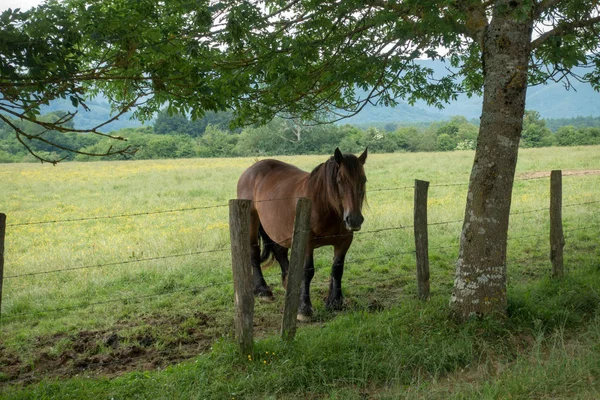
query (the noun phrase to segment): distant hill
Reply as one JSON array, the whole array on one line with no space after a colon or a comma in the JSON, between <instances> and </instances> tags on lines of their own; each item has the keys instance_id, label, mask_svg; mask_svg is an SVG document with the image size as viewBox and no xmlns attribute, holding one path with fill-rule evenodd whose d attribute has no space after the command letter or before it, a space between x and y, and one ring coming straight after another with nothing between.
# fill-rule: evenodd
<instances>
[{"instance_id":1,"label":"distant hill","mask_svg":"<svg viewBox=\"0 0 600 400\"><path fill-rule=\"evenodd\" d=\"M388 123L401 124L412 124L444 120L456 115L464 116L470 119L479 118L481 113L482 99L478 97L469 98L465 95L459 95L458 100L448 104L443 110L428 106L425 102L418 102L415 106L411 106L404 102L395 107L377 107L368 105L356 116L340 121L344 124L352 124L361 126L380 125ZM545 85L541 85L529 88L526 103L526 109L538 111L543 118L573 118L581 116L600 116L600 94L592 89L590 85L574 82L574 88L568 91L564 87L562 83L551 82ZM75 118L76 128L90 128L110 118L111 113L110 106L105 98L99 97L88 102L91 112L85 112L81 110ZM130 119L131 113L107 126L103 132L129 127L137 127L142 125L138 120ZM441 76L447 73L446 64L439 61L423 60L419 62L435 70L435 76ZM43 112L59 110L72 111L73 108L68 100L59 100L51 103Z\"/></svg>"},{"instance_id":2,"label":"distant hill","mask_svg":"<svg viewBox=\"0 0 600 400\"><path fill-rule=\"evenodd\" d=\"M573 88L567 91L562 83L551 82L547 84L528 88L526 103L526 109L538 111L542 118L574 118L580 116L600 116L600 93L593 90L589 84L573 82ZM482 98L475 96L470 98L463 94L458 96L457 100L447 105L442 110L429 106L424 102L420 101L413 107L404 102L395 108L379 107L367 107L358 115L348 119L344 122L359 125L390 123L428 122L432 120L444 120L456 115L464 116L468 118L479 118L481 114ZM446 64L440 61L423 60L419 62L435 70L434 76L442 76L447 73ZM574 70L579 73L583 71Z\"/></svg>"},{"instance_id":3,"label":"distant hill","mask_svg":"<svg viewBox=\"0 0 600 400\"><path fill-rule=\"evenodd\" d=\"M111 118L111 107L106 98L100 96L86 102L91 111L87 112L80 108L74 119L76 129L89 129L95 127ZM124 128L139 127L143 125L141 122L135 119L131 119L133 113L127 113L118 120L111 123L101 129L102 132L108 132ZM60 99L51 102L49 106L42 107L42 113L46 113L59 110L74 112L75 110L70 101L71 100Z\"/></svg>"}]
</instances>

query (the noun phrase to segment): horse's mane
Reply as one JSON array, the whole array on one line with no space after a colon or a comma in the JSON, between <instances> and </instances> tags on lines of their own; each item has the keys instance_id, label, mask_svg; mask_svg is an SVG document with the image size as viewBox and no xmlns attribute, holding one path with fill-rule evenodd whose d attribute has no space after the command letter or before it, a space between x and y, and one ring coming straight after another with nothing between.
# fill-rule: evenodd
<instances>
[{"instance_id":1,"label":"horse's mane","mask_svg":"<svg viewBox=\"0 0 600 400\"><path fill-rule=\"evenodd\" d=\"M327 161L316 166L311 172L309 178L309 182L312 188L313 192L312 196L313 202L317 202L321 205L333 209L341 218L343 214L343 210L341 202L341 197L338 188L336 179L340 167L332 156ZM360 171L359 161L357 157L351 154L344 154L343 164L347 174L352 182L358 182Z\"/></svg>"}]
</instances>

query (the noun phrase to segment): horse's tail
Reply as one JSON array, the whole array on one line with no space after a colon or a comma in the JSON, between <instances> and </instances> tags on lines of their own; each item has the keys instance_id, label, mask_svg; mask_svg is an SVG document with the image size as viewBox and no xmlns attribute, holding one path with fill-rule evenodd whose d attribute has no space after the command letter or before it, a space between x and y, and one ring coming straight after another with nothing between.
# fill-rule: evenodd
<instances>
[{"instance_id":1,"label":"horse's tail","mask_svg":"<svg viewBox=\"0 0 600 400\"><path fill-rule=\"evenodd\" d=\"M272 239L267 235L262 226L259 222L259 238L262 242L263 248L261 253L260 260L261 266L266 268L271 266L273 263L275 258L274 247L274 243Z\"/></svg>"}]
</instances>

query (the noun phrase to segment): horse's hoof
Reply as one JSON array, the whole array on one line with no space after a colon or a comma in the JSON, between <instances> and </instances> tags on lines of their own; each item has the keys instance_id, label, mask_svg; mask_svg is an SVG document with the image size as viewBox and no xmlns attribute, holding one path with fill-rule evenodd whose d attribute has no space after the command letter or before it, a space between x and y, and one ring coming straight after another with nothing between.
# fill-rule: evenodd
<instances>
[{"instance_id":1,"label":"horse's hoof","mask_svg":"<svg viewBox=\"0 0 600 400\"><path fill-rule=\"evenodd\" d=\"M298 313L297 316L297 320L301 322L310 322L311 320L311 315L304 314L302 313Z\"/></svg>"},{"instance_id":2,"label":"horse's hoof","mask_svg":"<svg viewBox=\"0 0 600 400\"><path fill-rule=\"evenodd\" d=\"M303 322L310 322L313 314L313 311L312 306L302 303L299 307L297 315L297 320Z\"/></svg>"},{"instance_id":3,"label":"horse's hoof","mask_svg":"<svg viewBox=\"0 0 600 400\"><path fill-rule=\"evenodd\" d=\"M326 303L326 309L330 311L340 311L344 309L344 303L342 299L336 299L338 300L328 301Z\"/></svg>"},{"instance_id":4,"label":"horse's hoof","mask_svg":"<svg viewBox=\"0 0 600 400\"><path fill-rule=\"evenodd\" d=\"M258 294L258 298L261 302L270 303L274 301L274 297L271 293L270 297L269 295Z\"/></svg>"},{"instance_id":5,"label":"horse's hoof","mask_svg":"<svg viewBox=\"0 0 600 400\"><path fill-rule=\"evenodd\" d=\"M273 292L267 287L258 287L260 288L255 288L254 292L255 296L259 298L259 300L263 301L272 301L274 298Z\"/></svg>"}]
</instances>

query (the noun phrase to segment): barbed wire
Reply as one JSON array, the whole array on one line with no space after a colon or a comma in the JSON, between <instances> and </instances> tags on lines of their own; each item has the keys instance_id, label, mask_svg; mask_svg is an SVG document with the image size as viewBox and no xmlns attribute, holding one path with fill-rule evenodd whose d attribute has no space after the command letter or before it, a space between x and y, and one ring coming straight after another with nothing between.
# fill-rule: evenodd
<instances>
[{"instance_id":1,"label":"barbed wire","mask_svg":"<svg viewBox=\"0 0 600 400\"><path fill-rule=\"evenodd\" d=\"M429 223L426 225L428 226L445 225L459 223L461 223L465 221L461 219L462 220L445 221Z\"/></svg>"},{"instance_id":2,"label":"barbed wire","mask_svg":"<svg viewBox=\"0 0 600 400\"><path fill-rule=\"evenodd\" d=\"M513 181L521 181L540 180L550 178L550 174L547 175L530 177L515 177ZM456 186L460 186L469 185L471 182L455 182L457 183L441 184L437 184L431 185L428 187L437 187ZM590 171L592 172L572 173L562 174L563 177L570 177L586 175L598 175L598 171Z\"/></svg>"},{"instance_id":3,"label":"barbed wire","mask_svg":"<svg viewBox=\"0 0 600 400\"><path fill-rule=\"evenodd\" d=\"M49 220L37 221L31 221L12 223L5 225L11 227L35 225L70 222L77 222L95 220L112 219L152 215L181 212L193 211L205 209L228 207L228 204L215 204L217 205L190 207L152 211L111 215L87 217L71 218ZM304 196L294 196L288 197L257 200L253 200L254 203L289 200L296 200ZM371 189L367 192L376 192L409 189L415 188L413 186L401 186L403 187L381 188ZM440 187L468 185L469 182L457 183L430 185L430 187ZM600 203L600 201L585 202L563 205L565 207L580 205L593 204ZM546 208L541 209L530 210L512 213L513 214L521 214L545 210ZM514 180L530 180L546 178L547 176L542 177L522 178ZM577 175L564 175L567 176L579 176Z\"/></svg>"},{"instance_id":4,"label":"barbed wire","mask_svg":"<svg viewBox=\"0 0 600 400\"><path fill-rule=\"evenodd\" d=\"M468 185L471 183L469 182L455 182L457 183L441 184L436 184L428 186L430 187L439 187L458 186L463 186ZM548 175L549 176L519 178L515 177L514 181L522 181L537 180L547 178L550 176Z\"/></svg>"},{"instance_id":5,"label":"barbed wire","mask_svg":"<svg viewBox=\"0 0 600 400\"><path fill-rule=\"evenodd\" d=\"M229 250L230 247L219 249L193 252L171 255L160 256L127 260L101 264L60 269L5 276L4 279L23 277L60 272L112 266L140 262L157 260L195 255L218 252ZM402 225L398 226L382 228L368 231L364 231L354 232L358 235L365 234L372 234L394 230L401 230L414 228L414 225ZM444 221L428 223L427 226L433 226L446 225L464 222L464 220L455 220L451 221ZM509 215L517 215L550 210L546 207L537 209L513 212ZM562 207L570 207L582 205L596 204L600 201L593 201L567 204ZM344 233L344 234L314 237L316 239L322 239L349 236L353 233ZM546 233L513 237L508 237L507 240L511 240L546 235ZM290 240L291 238L278 242L272 242L275 244L281 244ZM166 210L165 212L175 212L176 210ZM193 208L191 208L178 210L189 210ZM220 206L207 206L210 207L222 207ZM257 202L272 200L262 200ZM195 209L201 209L197 207Z\"/></svg>"},{"instance_id":6,"label":"barbed wire","mask_svg":"<svg viewBox=\"0 0 600 400\"><path fill-rule=\"evenodd\" d=\"M440 246L433 247L429 247L428 249L429 251L434 250L444 249L455 248L460 245L458 244L460 243L456 243L456 244Z\"/></svg>"},{"instance_id":7,"label":"barbed wire","mask_svg":"<svg viewBox=\"0 0 600 400\"><path fill-rule=\"evenodd\" d=\"M529 210L525 210L521 211L511 212L510 215L516 215L532 213L544 211L548 211L549 209L549 207L544 207L546 208L533 209Z\"/></svg>"},{"instance_id":8,"label":"barbed wire","mask_svg":"<svg viewBox=\"0 0 600 400\"><path fill-rule=\"evenodd\" d=\"M7 226L22 226L46 224L70 222L75 222L92 220L113 219L121 218L142 216L169 213L192 211L197 210L225 207L229 204L221 204L219 205L205 206L181 208L177 209L162 210L145 212L130 213L102 216L88 217L72 218L51 220L23 222L17 223L7 224Z\"/></svg>"},{"instance_id":9,"label":"barbed wire","mask_svg":"<svg viewBox=\"0 0 600 400\"><path fill-rule=\"evenodd\" d=\"M223 286L234 282L230 279L226 281L188 288L179 289L158 293L113 299L95 302L85 303L70 306L48 309L43 309L28 313L20 313L5 315L0 314L0 320L17 318L27 316L31 316L43 313L51 313L71 310L115 303L122 302L136 301L138 300L152 298L186 292L195 292L217 286Z\"/></svg>"},{"instance_id":10,"label":"barbed wire","mask_svg":"<svg viewBox=\"0 0 600 400\"><path fill-rule=\"evenodd\" d=\"M429 187L442 187L459 186L464 186L469 185L469 182L463 182L461 183L455 183L443 184L439 184L429 185Z\"/></svg>"},{"instance_id":11,"label":"barbed wire","mask_svg":"<svg viewBox=\"0 0 600 400\"><path fill-rule=\"evenodd\" d=\"M535 177L531 177L515 178L514 181L523 181L540 180L550 178L550 175L545 175L543 176Z\"/></svg>"},{"instance_id":12,"label":"barbed wire","mask_svg":"<svg viewBox=\"0 0 600 400\"><path fill-rule=\"evenodd\" d=\"M38 310L28 313L21 313L6 315L0 314L0 322L4 320L47 313L51 313L64 311L122 302L136 301L179 293L190 292L195 292L213 287L232 284L232 279L228 280L195 287L178 289L159 293L106 300L95 302L88 302L71 306L62 307ZM414 250L399 252L392 255L385 255L349 260L344 264L350 264L373 260L386 258L391 259L398 255L415 254ZM533 259L538 259L539 255L522 259L506 261L508 263L521 263ZM582 230L600 226L595 224L567 230L564 233ZM435 250L446 249L457 246L454 244L452 245L441 246L430 248L428 250ZM191 253L177 255L158 257L154 257L149 259L157 259L170 257L191 255ZM507 239L513 239L537 236L546 235L544 234L531 235L509 238ZM31 275L33 274L22 274L7 277L5 278ZM388 229L403 229L408 227L393 227ZM219 249L210 252L224 251L229 249ZM141 259L136 260L130 260L130 262L145 261ZM372 231L370 233L383 231L383 229ZM80 269L83 267L66 269L67 270ZM40 272L43 273L56 272L58 271ZM207 251L199 252L200 253L207 253Z\"/></svg>"},{"instance_id":13,"label":"barbed wire","mask_svg":"<svg viewBox=\"0 0 600 400\"><path fill-rule=\"evenodd\" d=\"M48 274L68 271L83 270L81 269L99 268L141 262L159 260L203 254L221 252L230 250L230 247L219 249L202 251L183 253L170 255L133 259L100 264L89 265L59 269L55 269L21 274L9 275L4 277L4 279L26 277L31 276Z\"/></svg>"},{"instance_id":14,"label":"barbed wire","mask_svg":"<svg viewBox=\"0 0 600 400\"><path fill-rule=\"evenodd\" d=\"M512 237L508 237L507 240L511 240L518 239L534 237L543 236L549 236L549 232L543 232L545 233L527 235ZM587 225L587 226L571 229L565 229L564 228L563 233L567 233L575 231L586 230L593 227L599 227L600 225Z\"/></svg>"},{"instance_id":15,"label":"barbed wire","mask_svg":"<svg viewBox=\"0 0 600 400\"><path fill-rule=\"evenodd\" d=\"M584 202L568 204L562 206L565 207L571 207L580 205L584 205L595 204L600 203L600 201L596 200L594 201Z\"/></svg>"},{"instance_id":16,"label":"barbed wire","mask_svg":"<svg viewBox=\"0 0 600 400\"><path fill-rule=\"evenodd\" d=\"M384 188L380 188L368 189L367 192L370 193L374 192L391 191L408 189L414 189L414 186L404 186L400 187Z\"/></svg>"},{"instance_id":17,"label":"barbed wire","mask_svg":"<svg viewBox=\"0 0 600 400\"><path fill-rule=\"evenodd\" d=\"M548 236L549 234L549 232L543 232L545 233L538 234L534 234L519 236L509 236L508 235L507 240L513 240L527 238L543 236Z\"/></svg>"},{"instance_id":18,"label":"barbed wire","mask_svg":"<svg viewBox=\"0 0 600 400\"><path fill-rule=\"evenodd\" d=\"M564 231L564 233L568 233L576 231L587 230L590 228L596 228L600 227L600 225L599 224L595 224L593 225L588 225L586 226L573 229L569 229Z\"/></svg>"},{"instance_id":19,"label":"barbed wire","mask_svg":"<svg viewBox=\"0 0 600 400\"><path fill-rule=\"evenodd\" d=\"M190 292L196 292L210 288L215 287L233 284L232 278L229 279L204 285L167 291L145 295L133 296L88 303L84 303L76 305L49 309L38 310L33 312L4 315L0 312L0 325L4 319L15 319L20 317L36 315L40 313L50 313L91 307L95 306L121 302L135 301L143 299L152 298L179 293ZM280 275L277 273L270 274L264 274L265 278L270 278Z\"/></svg>"},{"instance_id":20,"label":"barbed wire","mask_svg":"<svg viewBox=\"0 0 600 400\"><path fill-rule=\"evenodd\" d=\"M382 259L386 258L391 259L398 255L414 254L417 252L414 250L409 251L399 252L392 255L383 255L371 257L354 259L346 261L345 261L344 265L352 264L367 261Z\"/></svg>"}]
</instances>

